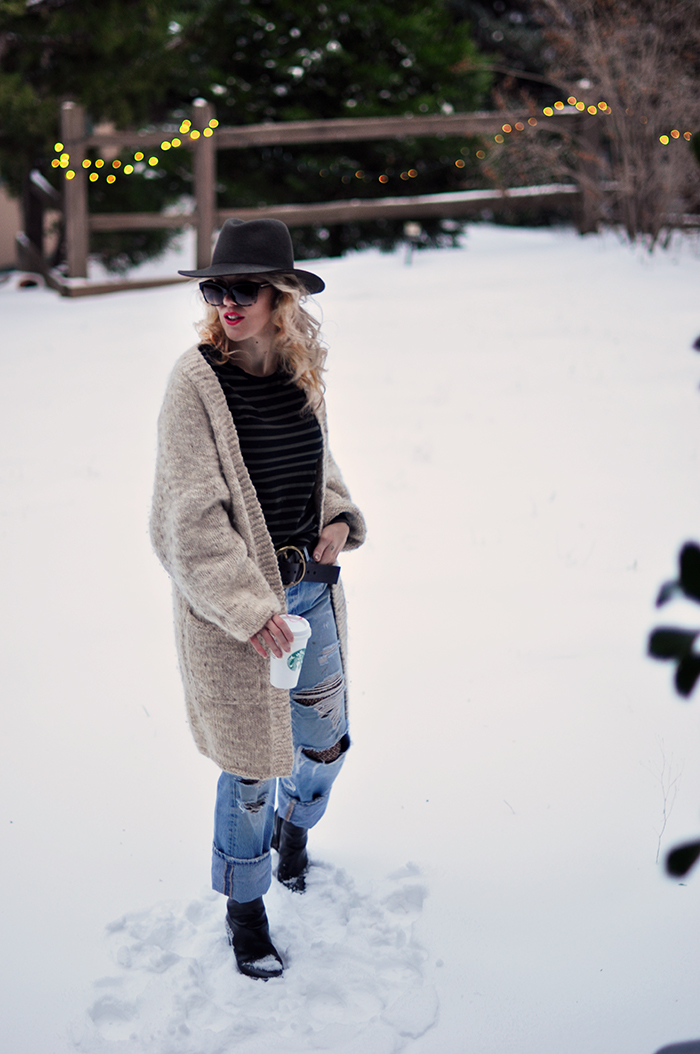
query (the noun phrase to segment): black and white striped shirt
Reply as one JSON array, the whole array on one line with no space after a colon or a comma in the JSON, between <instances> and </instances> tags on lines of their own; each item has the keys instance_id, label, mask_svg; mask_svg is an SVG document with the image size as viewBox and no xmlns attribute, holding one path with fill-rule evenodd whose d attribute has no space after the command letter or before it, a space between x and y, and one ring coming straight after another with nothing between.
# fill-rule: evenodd
<instances>
[{"instance_id":1,"label":"black and white striped shirt","mask_svg":"<svg viewBox=\"0 0 700 1054\"><path fill-rule=\"evenodd\" d=\"M322 433L315 415L307 410L306 396L285 371L279 370L273 375L261 377L251 375L232 363L221 364L216 361L217 353L210 345L200 345L200 351L217 376L233 418L240 444L241 452L262 508L266 523L275 547L291 542L300 546L314 544L319 532L313 495L318 463L323 447Z\"/></svg>"}]
</instances>

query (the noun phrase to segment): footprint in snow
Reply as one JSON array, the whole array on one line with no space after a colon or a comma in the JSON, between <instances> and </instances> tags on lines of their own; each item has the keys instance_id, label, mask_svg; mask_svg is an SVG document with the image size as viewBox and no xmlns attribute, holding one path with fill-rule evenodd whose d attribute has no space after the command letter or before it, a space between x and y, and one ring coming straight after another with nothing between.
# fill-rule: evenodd
<instances>
[{"instance_id":1,"label":"footprint in snow","mask_svg":"<svg viewBox=\"0 0 700 1054\"><path fill-rule=\"evenodd\" d=\"M71 1033L74 1049L90 1054L260 1054L276 1049L289 1053L332 1050L336 1054L397 1054L437 1023L438 996L425 977L426 954L412 932L427 892L420 880L421 870L411 862L394 873L373 893L360 893L345 871L317 862L308 874L306 895L300 897L275 884L265 898L273 938L286 964L285 977L262 983L238 975L223 929L224 898L211 891L189 904L158 904L148 911L127 915L108 926L107 937L115 967L114 974L95 982L94 998L83 1020L75 1023Z\"/></svg>"}]
</instances>

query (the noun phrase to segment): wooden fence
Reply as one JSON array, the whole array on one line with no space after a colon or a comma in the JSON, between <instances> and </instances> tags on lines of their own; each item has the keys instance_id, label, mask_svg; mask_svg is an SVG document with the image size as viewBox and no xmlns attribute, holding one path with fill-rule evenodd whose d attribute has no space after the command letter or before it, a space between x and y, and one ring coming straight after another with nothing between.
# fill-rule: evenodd
<instances>
[{"instance_id":1,"label":"wooden fence","mask_svg":"<svg viewBox=\"0 0 700 1054\"><path fill-rule=\"evenodd\" d=\"M596 192L590 171L596 145L591 141L591 153L581 152L580 180L574 184L410 196L341 200L250 209L216 209L216 155L218 150L301 143L321 144L425 136L481 136L501 133L503 123L526 122L532 113L482 112L287 122L217 128L215 134L204 134L214 117L213 105L200 99L192 107L190 133L181 135L181 145L193 152L194 212L170 213L88 213L88 172L82 163L91 147L100 152L157 148L169 133L162 131L88 132L84 108L70 101L62 104L61 135L73 177L64 181L63 199L38 172L32 173L25 194L25 231L18 236L18 256L21 267L43 273L48 284L69 296L159 285L180 279L127 280L104 283L86 283L90 232L95 231L196 228L196 267L204 267L210 262L213 235L227 217L272 217L282 219L289 226L333 224L390 217L414 220L424 217L458 217L479 213L486 208L565 199L573 194L580 194L579 227L583 232L595 227ZM63 214L67 276L53 269L44 258L43 209L61 207ZM590 119L573 107L566 107L545 119L547 130L577 129L584 139L596 134Z\"/></svg>"}]
</instances>

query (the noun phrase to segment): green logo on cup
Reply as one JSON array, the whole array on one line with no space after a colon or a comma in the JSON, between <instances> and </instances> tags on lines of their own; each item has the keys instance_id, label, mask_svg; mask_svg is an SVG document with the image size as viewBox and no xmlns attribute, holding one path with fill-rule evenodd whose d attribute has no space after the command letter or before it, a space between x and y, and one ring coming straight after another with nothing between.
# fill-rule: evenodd
<instances>
[{"instance_id":1,"label":"green logo on cup","mask_svg":"<svg viewBox=\"0 0 700 1054\"><path fill-rule=\"evenodd\" d=\"M300 669L302 664L305 651L305 647L291 654L287 660L287 665L289 669L294 671Z\"/></svg>"}]
</instances>

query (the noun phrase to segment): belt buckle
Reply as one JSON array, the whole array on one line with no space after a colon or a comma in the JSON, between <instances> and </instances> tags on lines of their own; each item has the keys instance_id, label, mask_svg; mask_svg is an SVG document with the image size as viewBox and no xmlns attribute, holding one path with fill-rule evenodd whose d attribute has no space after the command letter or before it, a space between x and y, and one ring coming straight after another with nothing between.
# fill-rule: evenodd
<instances>
[{"instance_id":1,"label":"belt buckle","mask_svg":"<svg viewBox=\"0 0 700 1054\"><path fill-rule=\"evenodd\" d=\"M288 552L292 552L298 554L299 562L300 560L302 570L299 578L291 582L284 585L284 588L287 589L298 584L304 579L306 572L306 559L302 550L296 546L292 545L286 545L276 550L277 557L283 557Z\"/></svg>"}]
</instances>

